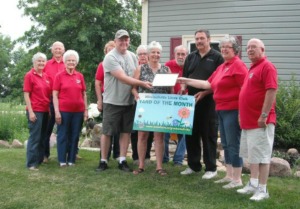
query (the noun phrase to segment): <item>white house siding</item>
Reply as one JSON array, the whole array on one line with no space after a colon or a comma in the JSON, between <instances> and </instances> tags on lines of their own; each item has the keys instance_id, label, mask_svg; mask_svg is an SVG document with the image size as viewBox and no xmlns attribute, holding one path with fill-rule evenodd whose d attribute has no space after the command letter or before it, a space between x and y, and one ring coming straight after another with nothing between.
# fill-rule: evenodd
<instances>
[{"instance_id":1,"label":"white house siding","mask_svg":"<svg viewBox=\"0 0 300 209\"><path fill-rule=\"evenodd\" d=\"M162 62L169 60L170 38L185 35L193 35L196 30L200 28L210 29L211 34L225 34L242 35L243 44L243 49L242 58L249 67L249 62L244 49L247 43L250 38L257 38L262 39L266 46L266 54L271 61L275 64L282 80L290 80L291 74L295 74L298 81L300 79L300 1L298 0L208 0L143 0L147 1L148 7L147 28L148 32L146 39L148 43L154 40L160 42L163 46Z\"/></svg>"}]
</instances>

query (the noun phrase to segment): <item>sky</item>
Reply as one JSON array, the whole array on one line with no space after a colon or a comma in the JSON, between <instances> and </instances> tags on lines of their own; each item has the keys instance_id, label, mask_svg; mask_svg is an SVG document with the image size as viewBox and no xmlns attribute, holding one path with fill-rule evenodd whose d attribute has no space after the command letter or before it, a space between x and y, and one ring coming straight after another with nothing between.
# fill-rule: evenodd
<instances>
[{"instance_id":1,"label":"sky","mask_svg":"<svg viewBox=\"0 0 300 209\"><path fill-rule=\"evenodd\" d=\"M0 33L3 35L10 36L12 40L15 40L20 37L23 36L25 31L29 30L32 24L29 18L27 17L22 17L23 11L17 8L18 0L0 0Z\"/></svg>"}]
</instances>

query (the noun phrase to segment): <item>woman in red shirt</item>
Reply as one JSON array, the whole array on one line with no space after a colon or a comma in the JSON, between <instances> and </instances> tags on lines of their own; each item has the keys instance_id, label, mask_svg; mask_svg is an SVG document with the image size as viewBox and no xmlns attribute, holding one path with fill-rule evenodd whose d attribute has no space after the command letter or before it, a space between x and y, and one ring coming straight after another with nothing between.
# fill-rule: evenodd
<instances>
[{"instance_id":1,"label":"woman in red shirt","mask_svg":"<svg viewBox=\"0 0 300 209\"><path fill-rule=\"evenodd\" d=\"M38 170L37 166L43 162L44 145L43 140L44 140L47 127L48 116L49 112L49 107L51 92L51 86L49 77L43 72L47 59L46 55L42 53L38 52L33 56L32 60L33 64L33 68L28 72L26 74L24 78L24 84L23 89L24 93L24 97L26 105L26 114L28 119L29 133L29 137L27 145L27 160L26 165L28 169L33 171Z\"/></svg>"},{"instance_id":2,"label":"woman in red shirt","mask_svg":"<svg viewBox=\"0 0 300 209\"><path fill-rule=\"evenodd\" d=\"M58 126L57 129L57 143L58 159L60 167L71 166L75 165L76 156L80 132L82 127L83 119L87 120L88 115L87 108L87 104L86 87L83 75L75 69L79 61L79 56L77 52L73 50L69 50L63 55L63 59L65 66L65 70L57 74L54 81L53 90L53 101L55 112L55 119Z\"/></svg>"},{"instance_id":3,"label":"woman in red shirt","mask_svg":"<svg viewBox=\"0 0 300 209\"><path fill-rule=\"evenodd\" d=\"M238 106L239 94L244 81L244 79L247 73L247 68L243 61L238 57L239 47L234 37L230 36L221 41L220 44L221 53L225 61L222 65L220 65L207 81L183 78L179 78L178 81L183 84L205 89L211 89L214 93L213 97L216 104L216 109L219 120L219 126L221 138L221 142L224 150L226 169L226 176L222 179L215 181L215 183L229 183L223 186L223 188L228 189L242 186L241 176L243 160L239 157L240 139L241 132L238 120L238 112L239 108Z\"/></svg>"}]
</instances>

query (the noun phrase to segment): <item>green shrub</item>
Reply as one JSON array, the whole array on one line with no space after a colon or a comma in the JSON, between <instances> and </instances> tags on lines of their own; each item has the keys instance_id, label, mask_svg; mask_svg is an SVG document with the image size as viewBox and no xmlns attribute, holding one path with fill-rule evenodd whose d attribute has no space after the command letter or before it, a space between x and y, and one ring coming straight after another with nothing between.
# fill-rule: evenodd
<instances>
[{"instance_id":1,"label":"green shrub","mask_svg":"<svg viewBox=\"0 0 300 209\"><path fill-rule=\"evenodd\" d=\"M300 146L300 87L300 82L295 80L295 76L292 76L291 80L288 82L279 81L279 88L277 94L277 102L276 106L277 118L277 124L275 132L275 139L274 148L295 148L299 150Z\"/></svg>"}]
</instances>

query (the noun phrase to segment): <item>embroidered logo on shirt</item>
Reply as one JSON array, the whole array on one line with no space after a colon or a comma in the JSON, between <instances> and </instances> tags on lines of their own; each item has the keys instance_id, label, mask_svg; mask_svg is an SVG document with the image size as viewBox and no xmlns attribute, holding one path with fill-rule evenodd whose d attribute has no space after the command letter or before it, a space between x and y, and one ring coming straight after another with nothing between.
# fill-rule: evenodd
<instances>
[{"instance_id":1,"label":"embroidered logo on shirt","mask_svg":"<svg viewBox=\"0 0 300 209\"><path fill-rule=\"evenodd\" d=\"M250 73L249 76L250 80L253 76L253 73Z\"/></svg>"},{"instance_id":2,"label":"embroidered logo on shirt","mask_svg":"<svg viewBox=\"0 0 300 209\"><path fill-rule=\"evenodd\" d=\"M76 78L76 83L79 84L81 83L81 80L77 79Z\"/></svg>"},{"instance_id":3,"label":"embroidered logo on shirt","mask_svg":"<svg viewBox=\"0 0 300 209\"><path fill-rule=\"evenodd\" d=\"M208 61L214 62L214 60L209 58L207 58L207 62Z\"/></svg>"}]
</instances>

